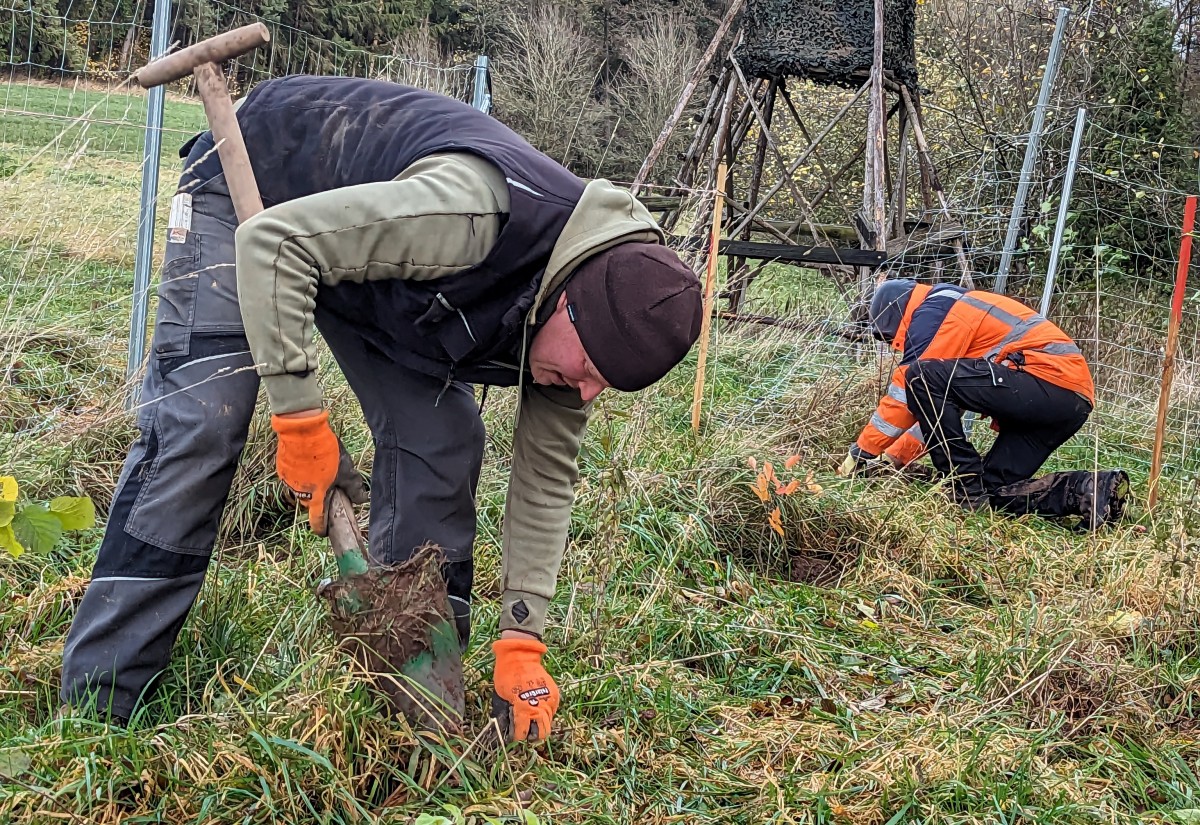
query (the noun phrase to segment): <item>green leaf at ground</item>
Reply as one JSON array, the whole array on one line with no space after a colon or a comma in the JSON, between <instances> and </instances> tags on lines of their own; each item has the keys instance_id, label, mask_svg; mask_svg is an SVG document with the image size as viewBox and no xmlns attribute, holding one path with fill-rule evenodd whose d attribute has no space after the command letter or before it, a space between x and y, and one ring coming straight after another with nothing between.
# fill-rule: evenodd
<instances>
[{"instance_id":1,"label":"green leaf at ground","mask_svg":"<svg viewBox=\"0 0 1200 825\"><path fill-rule=\"evenodd\" d=\"M58 518L42 505L30 505L23 508L14 518L12 528L19 542L33 552L42 554L47 553L57 544L62 532L62 525Z\"/></svg>"},{"instance_id":2,"label":"green leaf at ground","mask_svg":"<svg viewBox=\"0 0 1200 825\"><path fill-rule=\"evenodd\" d=\"M16 512L15 503L18 491L18 486L15 478L10 476L0 476L0 527L10 525Z\"/></svg>"},{"instance_id":3,"label":"green leaf at ground","mask_svg":"<svg viewBox=\"0 0 1200 825\"><path fill-rule=\"evenodd\" d=\"M11 524L0 525L0 548L8 552L12 557L17 558L24 552L24 548L17 538Z\"/></svg>"},{"instance_id":4,"label":"green leaf at ground","mask_svg":"<svg viewBox=\"0 0 1200 825\"><path fill-rule=\"evenodd\" d=\"M90 497L64 497L55 498L49 502L49 510L61 523L62 530L69 531L89 529L95 525L95 509Z\"/></svg>"}]
</instances>

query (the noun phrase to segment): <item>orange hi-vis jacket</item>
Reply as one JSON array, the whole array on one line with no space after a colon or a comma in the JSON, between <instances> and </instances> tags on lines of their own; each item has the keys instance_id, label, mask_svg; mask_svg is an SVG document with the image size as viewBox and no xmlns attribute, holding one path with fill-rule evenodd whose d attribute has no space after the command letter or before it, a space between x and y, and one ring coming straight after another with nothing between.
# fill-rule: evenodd
<instances>
[{"instance_id":1,"label":"orange hi-vis jacket","mask_svg":"<svg viewBox=\"0 0 1200 825\"><path fill-rule=\"evenodd\" d=\"M919 360L988 359L1003 368L1021 370L1056 385L1075 392L1094 405L1095 388L1087 363L1074 341L1057 326L1024 304L999 294L983 291L969 291L956 286L916 284L891 346L904 355L892 375L888 390L855 443L863 453L875 456L885 453L900 464L907 464L924 452L924 440L916 420L907 407L906 374L909 366Z\"/></svg>"}]
</instances>

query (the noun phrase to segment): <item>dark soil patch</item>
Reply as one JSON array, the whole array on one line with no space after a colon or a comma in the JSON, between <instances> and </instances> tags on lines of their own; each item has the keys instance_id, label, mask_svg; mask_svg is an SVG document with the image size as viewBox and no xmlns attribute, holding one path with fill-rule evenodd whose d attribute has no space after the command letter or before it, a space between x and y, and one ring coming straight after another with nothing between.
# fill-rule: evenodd
<instances>
[{"instance_id":1,"label":"dark soil patch","mask_svg":"<svg viewBox=\"0 0 1200 825\"><path fill-rule=\"evenodd\" d=\"M801 550L790 556L790 580L819 587L833 586L840 578L851 560L845 553L818 550Z\"/></svg>"}]
</instances>

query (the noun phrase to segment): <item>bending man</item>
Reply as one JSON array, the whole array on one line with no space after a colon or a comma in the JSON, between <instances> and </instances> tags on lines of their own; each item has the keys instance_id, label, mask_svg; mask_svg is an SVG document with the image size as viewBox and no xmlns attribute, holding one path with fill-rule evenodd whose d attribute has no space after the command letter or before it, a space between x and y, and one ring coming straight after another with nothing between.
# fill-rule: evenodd
<instances>
[{"instance_id":1,"label":"bending man","mask_svg":"<svg viewBox=\"0 0 1200 825\"><path fill-rule=\"evenodd\" d=\"M180 150L187 160L179 190L191 213L170 231L138 438L126 462L91 581L65 643L62 699L70 705L90 700L126 719L168 661L172 646L202 583L262 380L278 439L277 471L306 507L313 531L324 536L326 496L335 484L353 491L355 474L327 420L313 339L319 329L359 401L374 439L369 536L371 555L385 563L402 561L428 541L448 554L446 577L464 647L470 631L476 493L485 434L471 384L518 386L518 407L504 523L500 638L494 644L496 693L512 705L513 738L545 738L558 705L558 690L542 663L544 626L567 538L580 445L593 401L603 390L638 391L658 381L683 358L699 335L702 307L698 279L666 245L663 233L636 198L603 180L582 181L494 119L452 98L392 83L349 78L294 76L262 82L245 98L237 114L266 209L239 227L209 131Z\"/></svg>"}]
</instances>

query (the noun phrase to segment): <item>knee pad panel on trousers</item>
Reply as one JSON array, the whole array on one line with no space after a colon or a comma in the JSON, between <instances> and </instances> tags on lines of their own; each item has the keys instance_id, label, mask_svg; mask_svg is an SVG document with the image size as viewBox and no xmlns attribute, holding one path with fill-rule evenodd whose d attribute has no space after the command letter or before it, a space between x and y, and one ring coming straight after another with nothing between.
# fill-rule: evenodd
<instances>
[{"instance_id":1,"label":"knee pad panel on trousers","mask_svg":"<svg viewBox=\"0 0 1200 825\"><path fill-rule=\"evenodd\" d=\"M123 486L137 487L137 495L129 505L124 531L144 542L179 553L210 555L220 518L247 434L257 398L258 380L244 337L194 336L190 354L180 362L170 365L161 379L158 358L153 358L139 415L140 436L129 456Z\"/></svg>"},{"instance_id":2,"label":"knee pad panel on trousers","mask_svg":"<svg viewBox=\"0 0 1200 825\"><path fill-rule=\"evenodd\" d=\"M938 360L918 360L908 366L906 373L906 384L910 385L915 384L923 385L930 390L937 391L943 390L947 384L954 367L954 362L950 362Z\"/></svg>"},{"instance_id":3,"label":"knee pad panel on trousers","mask_svg":"<svg viewBox=\"0 0 1200 825\"><path fill-rule=\"evenodd\" d=\"M936 360L926 361L919 360L908 366L905 377L907 404L909 410L919 417L919 409L933 410L945 402L950 379L954 366L954 362Z\"/></svg>"},{"instance_id":4,"label":"knee pad panel on trousers","mask_svg":"<svg viewBox=\"0 0 1200 825\"><path fill-rule=\"evenodd\" d=\"M140 493L141 485L138 469L134 467L123 484L118 487L110 511L110 520L99 549L92 573L93 579L111 577L139 577L171 579L206 572L209 561L208 555L179 553L164 549L136 538L125 532L122 524ZM145 463L152 463L157 455L158 444L156 435L151 431L145 444Z\"/></svg>"}]
</instances>

